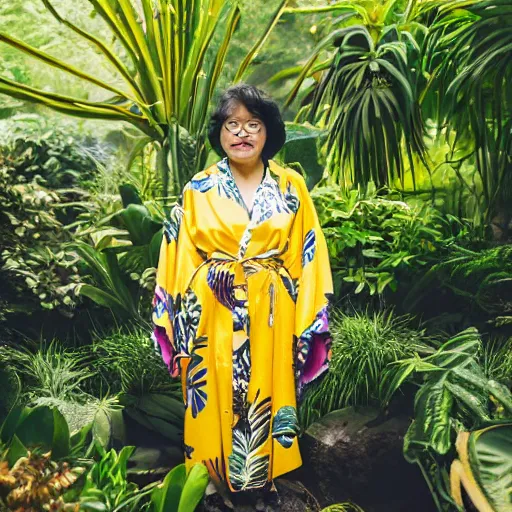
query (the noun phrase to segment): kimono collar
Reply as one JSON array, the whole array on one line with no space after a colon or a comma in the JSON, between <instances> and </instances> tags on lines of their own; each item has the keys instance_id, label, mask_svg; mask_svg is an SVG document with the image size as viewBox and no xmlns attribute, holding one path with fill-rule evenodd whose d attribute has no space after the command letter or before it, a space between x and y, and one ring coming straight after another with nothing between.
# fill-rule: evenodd
<instances>
[{"instance_id":1,"label":"kimono collar","mask_svg":"<svg viewBox=\"0 0 512 512\"><path fill-rule=\"evenodd\" d=\"M228 157L225 157L217 163L217 168L227 176L234 180L234 177L230 168ZM269 176L269 162L264 160L264 164L265 166L264 171L261 182L262 184Z\"/></svg>"}]
</instances>

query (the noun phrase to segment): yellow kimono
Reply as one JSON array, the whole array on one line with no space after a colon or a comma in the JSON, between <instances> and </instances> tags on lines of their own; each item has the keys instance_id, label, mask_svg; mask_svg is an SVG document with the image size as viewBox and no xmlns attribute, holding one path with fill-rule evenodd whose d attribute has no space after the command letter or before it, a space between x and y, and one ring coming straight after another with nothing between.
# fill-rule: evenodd
<instances>
[{"instance_id":1,"label":"yellow kimono","mask_svg":"<svg viewBox=\"0 0 512 512\"><path fill-rule=\"evenodd\" d=\"M173 376L181 376L185 406L184 444L187 467L199 461L207 465L212 479L224 481L233 492L262 487L269 481L300 466L296 402L304 386L327 369L330 356L330 340L328 328L328 310L332 281L326 242L303 177L293 170L280 167L271 159L255 194L252 212L248 211L225 158L192 178L184 188L182 205L175 206L164 226L153 306L153 340Z\"/></svg>"}]
</instances>

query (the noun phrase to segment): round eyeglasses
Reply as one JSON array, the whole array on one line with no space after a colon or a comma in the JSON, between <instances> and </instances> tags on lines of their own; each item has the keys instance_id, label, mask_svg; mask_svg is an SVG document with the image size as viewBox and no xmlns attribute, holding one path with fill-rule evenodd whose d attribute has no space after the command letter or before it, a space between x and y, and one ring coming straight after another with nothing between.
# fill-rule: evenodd
<instances>
[{"instance_id":1,"label":"round eyeglasses","mask_svg":"<svg viewBox=\"0 0 512 512\"><path fill-rule=\"evenodd\" d=\"M227 130L236 135L237 135L244 129L246 133L251 134L256 134L260 132L262 127L262 122L254 120L251 120L244 123L240 123L239 121L233 120L229 120L224 125Z\"/></svg>"}]
</instances>

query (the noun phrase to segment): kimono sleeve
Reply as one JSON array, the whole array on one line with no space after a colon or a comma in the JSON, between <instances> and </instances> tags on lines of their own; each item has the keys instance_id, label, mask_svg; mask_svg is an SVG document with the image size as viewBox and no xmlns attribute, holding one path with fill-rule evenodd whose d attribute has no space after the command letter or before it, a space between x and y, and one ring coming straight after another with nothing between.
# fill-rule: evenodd
<instances>
[{"instance_id":1,"label":"kimono sleeve","mask_svg":"<svg viewBox=\"0 0 512 512\"><path fill-rule=\"evenodd\" d=\"M331 338L329 330L329 307L333 292L332 276L327 245L313 201L310 195L303 177L299 176L297 184L300 204L294 224L295 231L293 238L299 246L295 250L299 272L297 291L295 325L296 347L296 376L298 396L300 397L305 386L321 375L327 370L331 356Z\"/></svg>"},{"instance_id":2,"label":"kimono sleeve","mask_svg":"<svg viewBox=\"0 0 512 512\"><path fill-rule=\"evenodd\" d=\"M164 219L162 242L160 248L156 277L156 285L152 305L152 317L153 331L151 337L157 350L168 368L171 376L176 377L180 375L180 360L186 350L176 330L176 315L181 305L181 300L195 271L202 261L193 242L187 220L189 216L189 207L191 190L185 187L182 201L173 207L168 218Z\"/></svg>"}]
</instances>

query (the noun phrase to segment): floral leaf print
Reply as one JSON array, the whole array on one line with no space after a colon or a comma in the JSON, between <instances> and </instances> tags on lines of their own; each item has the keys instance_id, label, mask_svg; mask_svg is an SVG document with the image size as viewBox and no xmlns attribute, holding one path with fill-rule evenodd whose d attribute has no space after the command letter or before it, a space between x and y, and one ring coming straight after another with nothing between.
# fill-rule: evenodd
<instances>
[{"instance_id":1,"label":"floral leaf print","mask_svg":"<svg viewBox=\"0 0 512 512\"><path fill-rule=\"evenodd\" d=\"M160 319L166 312L172 319L173 303L173 299L172 295L167 292L162 286L157 285L155 288L155 292L152 305L153 307L153 312L156 316L157 319Z\"/></svg>"},{"instance_id":2,"label":"floral leaf print","mask_svg":"<svg viewBox=\"0 0 512 512\"><path fill-rule=\"evenodd\" d=\"M320 376L323 372L327 370L331 355L331 338L329 337L328 306L326 305L318 312L314 321L301 335L297 341L296 348L296 360L297 396L301 396L303 386Z\"/></svg>"},{"instance_id":3,"label":"floral leaf print","mask_svg":"<svg viewBox=\"0 0 512 512\"><path fill-rule=\"evenodd\" d=\"M225 461L224 457L218 458L220 457L215 457L215 463L211 458L207 460L203 460L203 464L208 468L209 473L218 484L222 481L226 481L226 472Z\"/></svg>"},{"instance_id":4,"label":"floral leaf print","mask_svg":"<svg viewBox=\"0 0 512 512\"><path fill-rule=\"evenodd\" d=\"M205 193L216 186L219 196L233 199L243 207L243 200L233 179L229 179L228 172L230 173L229 168L227 171L225 166L230 166L227 162L227 158L226 158L217 164L218 169L223 172L216 172L208 174L201 173L200 177L196 177L190 180L185 187L184 190L190 189Z\"/></svg>"},{"instance_id":5,"label":"floral leaf print","mask_svg":"<svg viewBox=\"0 0 512 512\"><path fill-rule=\"evenodd\" d=\"M244 298L244 300L234 300L234 307L232 312L233 320L233 328L234 332L242 330L246 330L247 334L250 335L250 319L247 306L247 302Z\"/></svg>"},{"instance_id":6,"label":"floral leaf print","mask_svg":"<svg viewBox=\"0 0 512 512\"><path fill-rule=\"evenodd\" d=\"M178 349L182 354L190 356L200 319L202 309L195 294L190 287L182 297L179 293L176 298L175 306L174 325L174 331Z\"/></svg>"},{"instance_id":7,"label":"floral leaf print","mask_svg":"<svg viewBox=\"0 0 512 512\"><path fill-rule=\"evenodd\" d=\"M209 265L207 277L207 282L210 288L219 302L232 311L235 305L234 302L233 286L234 282L234 274L226 263L225 261L214 261Z\"/></svg>"},{"instance_id":8,"label":"floral leaf print","mask_svg":"<svg viewBox=\"0 0 512 512\"><path fill-rule=\"evenodd\" d=\"M172 376L177 376L177 368L174 368L173 362L175 353L174 348L170 340L164 327L155 325L151 336L152 341L153 339L155 352L162 358Z\"/></svg>"},{"instance_id":9,"label":"floral leaf print","mask_svg":"<svg viewBox=\"0 0 512 512\"><path fill-rule=\"evenodd\" d=\"M293 440L300 432L296 409L291 406L282 406L277 412L274 417L272 431L272 437L276 439L283 447L288 448L292 446Z\"/></svg>"},{"instance_id":10,"label":"floral leaf print","mask_svg":"<svg viewBox=\"0 0 512 512\"><path fill-rule=\"evenodd\" d=\"M172 208L169 217L169 219L165 219L163 223L163 231L166 238L167 243L178 240L179 231L184 214L184 209L178 204Z\"/></svg>"},{"instance_id":11,"label":"floral leaf print","mask_svg":"<svg viewBox=\"0 0 512 512\"><path fill-rule=\"evenodd\" d=\"M275 175L267 168L264 178L258 187L255 193L253 206L250 221L245 230L240 243L238 256L242 258L245 254L249 243L252 237L252 232L254 228L271 218L274 214L284 213L291 214L297 211L299 199L292 189L291 184L284 195L279 187L279 176Z\"/></svg>"},{"instance_id":12,"label":"floral leaf print","mask_svg":"<svg viewBox=\"0 0 512 512\"><path fill-rule=\"evenodd\" d=\"M241 416L246 405L246 399L249 383L251 366L250 353L250 343L248 337L246 340L237 350L233 351L233 384L234 406L234 414Z\"/></svg>"},{"instance_id":13,"label":"floral leaf print","mask_svg":"<svg viewBox=\"0 0 512 512\"><path fill-rule=\"evenodd\" d=\"M288 182L285 194L284 193L284 198L287 206L293 213L297 212L300 205L300 201L297 194L295 187L289 182Z\"/></svg>"},{"instance_id":14,"label":"floral leaf print","mask_svg":"<svg viewBox=\"0 0 512 512\"><path fill-rule=\"evenodd\" d=\"M187 406L192 407L192 417L196 418L199 412L203 410L206 405L207 397L207 392L203 389L206 385L206 379L207 369L194 367L190 368L189 364L187 379Z\"/></svg>"},{"instance_id":15,"label":"floral leaf print","mask_svg":"<svg viewBox=\"0 0 512 512\"><path fill-rule=\"evenodd\" d=\"M207 338L203 336L195 340L193 351L191 357L191 361L187 368L186 389L187 401L186 406L192 408L192 417L196 418L199 413L203 410L206 405L207 398L207 394L205 390L206 382L207 369L203 364L203 357L199 355L198 350L207 346Z\"/></svg>"},{"instance_id":16,"label":"floral leaf print","mask_svg":"<svg viewBox=\"0 0 512 512\"><path fill-rule=\"evenodd\" d=\"M179 372L174 360L175 350L164 326L154 324L151 338L154 343L154 348L157 354L161 356L168 369L172 376L177 376ZM156 319L160 319L167 314L170 320L173 315L173 297L162 286L156 285L152 306L153 306L153 314Z\"/></svg>"},{"instance_id":17,"label":"floral leaf print","mask_svg":"<svg viewBox=\"0 0 512 512\"><path fill-rule=\"evenodd\" d=\"M184 189L184 192L188 188L199 191L199 192L204 193L208 191L216 185L215 180L212 175L208 175L201 178L197 178L191 179L187 185Z\"/></svg>"},{"instance_id":18,"label":"floral leaf print","mask_svg":"<svg viewBox=\"0 0 512 512\"><path fill-rule=\"evenodd\" d=\"M184 443L183 448L183 450L187 459L192 459L192 453L194 452L194 448L191 446Z\"/></svg>"},{"instance_id":19,"label":"floral leaf print","mask_svg":"<svg viewBox=\"0 0 512 512\"><path fill-rule=\"evenodd\" d=\"M269 396L258 403L259 389L252 404L250 405L248 413L248 422L251 433L249 446L251 451L256 450L259 446L265 442L269 434L270 428L271 404L271 399Z\"/></svg>"},{"instance_id":20,"label":"floral leaf print","mask_svg":"<svg viewBox=\"0 0 512 512\"><path fill-rule=\"evenodd\" d=\"M302 267L303 267L313 260L315 254L316 246L316 238L314 229L311 229L306 235L304 241L302 255Z\"/></svg>"},{"instance_id":21,"label":"floral leaf print","mask_svg":"<svg viewBox=\"0 0 512 512\"><path fill-rule=\"evenodd\" d=\"M233 433L233 453L228 457L229 461L230 481L233 488L238 491L260 488L264 486L268 479L269 461L269 455L259 455L249 454L248 439L245 434L236 430Z\"/></svg>"},{"instance_id":22,"label":"floral leaf print","mask_svg":"<svg viewBox=\"0 0 512 512\"><path fill-rule=\"evenodd\" d=\"M234 489L239 490L251 489L261 487L267 482L269 467L269 454L256 454L266 441L270 431L271 407L271 399L268 397L258 402L259 390L247 413L247 420L239 423L233 430L233 449L232 454L228 456L229 464L230 482Z\"/></svg>"},{"instance_id":23,"label":"floral leaf print","mask_svg":"<svg viewBox=\"0 0 512 512\"><path fill-rule=\"evenodd\" d=\"M298 291L298 279L292 279L286 271L280 269L279 273L283 283L290 296L295 303L297 301Z\"/></svg>"}]
</instances>

